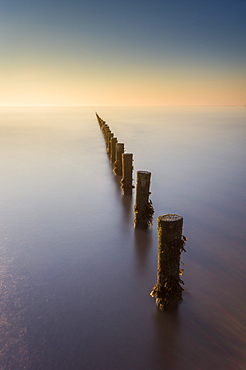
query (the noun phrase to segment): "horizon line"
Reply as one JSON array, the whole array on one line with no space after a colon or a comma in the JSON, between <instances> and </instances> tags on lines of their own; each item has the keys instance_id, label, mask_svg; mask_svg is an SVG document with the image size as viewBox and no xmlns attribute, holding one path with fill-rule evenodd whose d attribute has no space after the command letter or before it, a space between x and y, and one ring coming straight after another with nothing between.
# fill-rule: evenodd
<instances>
[{"instance_id":1,"label":"horizon line","mask_svg":"<svg viewBox=\"0 0 246 370\"><path fill-rule=\"evenodd\" d=\"M220 106L229 107L245 107L246 105L246 104L172 104L164 105L160 104L152 105L114 105L116 104L110 105L60 105L33 105L35 104L27 105L17 105L19 104L11 105L10 104L4 105L0 104L0 107L182 107L205 107L203 106L212 107L222 107Z\"/></svg>"}]
</instances>

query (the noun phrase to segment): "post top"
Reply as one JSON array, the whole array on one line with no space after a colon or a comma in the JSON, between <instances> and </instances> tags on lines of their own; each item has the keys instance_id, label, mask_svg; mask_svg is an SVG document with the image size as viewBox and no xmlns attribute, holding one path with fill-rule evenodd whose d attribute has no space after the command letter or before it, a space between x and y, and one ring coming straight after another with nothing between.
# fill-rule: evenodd
<instances>
[{"instance_id":1,"label":"post top","mask_svg":"<svg viewBox=\"0 0 246 370\"><path fill-rule=\"evenodd\" d=\"M137 173L146 174L147 175L148 174L152 174L148 171L141 170L137 171Z\"/></svg>"},{"instance_id":2,"label":"post top","mask_svg":"<svg viewBox=\"0 0 246 370\"><path fill-rule=\"evenodd\" d=\"M182 216L175 214L164 214L166 215L162 215L158 217L158 220L166 222L180 221L184 218Z\"/></svg>"}]
</instances>

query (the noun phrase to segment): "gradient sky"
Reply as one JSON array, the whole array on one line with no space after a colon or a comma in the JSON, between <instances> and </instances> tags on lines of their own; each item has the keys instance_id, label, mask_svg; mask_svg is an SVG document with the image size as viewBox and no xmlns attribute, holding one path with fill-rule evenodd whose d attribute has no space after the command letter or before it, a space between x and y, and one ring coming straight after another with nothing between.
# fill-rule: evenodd
<instances>
[{"instance_id":1,"label":"gradient sky","mask_svg":"<svg viewBox=\"0 0 246 370\"><path fill-rule=\"evenodd\" d=\"M123 0L0 0L0 105L171 105L246 105L246 0L157 0L145 1L133 0L129 1Z\"/></svg>"}]
</instances>

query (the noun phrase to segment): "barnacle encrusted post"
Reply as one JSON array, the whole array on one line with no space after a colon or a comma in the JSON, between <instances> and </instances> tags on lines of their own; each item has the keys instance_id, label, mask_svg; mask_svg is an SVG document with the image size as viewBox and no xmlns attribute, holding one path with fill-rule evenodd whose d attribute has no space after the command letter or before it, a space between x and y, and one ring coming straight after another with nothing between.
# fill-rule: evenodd
<instances>
[{"instance_id":1,"label":"barnacle encrusted post","mask_svg":"<svg viewBox=\"0 0 246 370\"><path fill-rule=\"evenodd\" d=\"M106 146L106 150L107 154L109 154L110 156L111 144L112 137L115 135L111 132L109 132L107 136Z\"/></svg>"},{"instance_id":2,"label":"barnacle encrusted post","mask_svg":"<svg viewBox=\"0 0 246 370\"><path fill-rule=\"evenodd\" d=\"M133 158L133 154L131 153L123 153L122 156L122 173L121 188L124 195L131 195L133 186L132 183L132 178L133 164L132 166Z\"/></svg>"},{"instance_id":3,"label":"barnacle encrusted post","mask_svg":"<svg viewBox=\"0 0 246 370\"><path fill-rule=\"evenodd\" d=\"M181 284L184 284L180 277L181 273L180 266L180 256L182 251L185 251L184 247L186 238L182 236L183 218L176 214L167 214L158 217L158 260L157 283L150 294L151 296L156 298L156 303L160 310L175 308L182 299L182 293L183 289Z\"/></svg>"},{"instance_id":4,"label":"barnacle encrusted post","mask_svg":"<svg viewBox=\"0 0 246 370\"><path fill-rule=\"evenodd\" d=\"M136 194L136 202L134 206L134 211L135 215L134 222L134 226L137 228L146 228L152 224L153 217L154 211L152 203L149 199L149 193L151 173L147 171L137 171Z\"/></svg>"},{"instance_id":5,"label":"barnacle encrusted post","mask_svg":"<svg viewBox=\"0 0 246 370\"><path fill-rule=\"evenodd\" d=\"M124 143L117 143L116 146L116 159L114 165L113 172L116 174L114 175L122 176L122 155L124 152Z\"/></svg>"},{"instance_id":6,"label":"barnacle encrusted post","mask_svg":"<svg viewBox=\"0 0 246 370\"><path fill-rule=\"evenodd\" d=\"M116 137L112 137L110 145L110 159L113 165L114 165L116 158L116 145L118 141Z\"/></svg>"}]
</instances>

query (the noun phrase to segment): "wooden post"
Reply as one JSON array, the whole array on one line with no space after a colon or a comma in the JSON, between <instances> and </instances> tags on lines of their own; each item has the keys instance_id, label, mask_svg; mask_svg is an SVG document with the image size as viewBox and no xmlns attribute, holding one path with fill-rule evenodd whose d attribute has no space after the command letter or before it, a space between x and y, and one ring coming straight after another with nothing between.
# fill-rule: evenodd
<instances>
[{"instance_id":1,"label":"wooden post","mask_svg":"<svg viewBox=\"0 0 246 370\"><path fill-rule=\"evenodd\" d=\"M98 116L97 112L95 112L98 122L101 128L106 122L102 119L101 119L99 115Z\"/></svg>"},{"instance_id":2,"label":"wooden post","mask_svg":"<svg viewBox=\"0 0 246 370\"><path fill-rule=\"evenodd\" d=\"M132 166L133 158L133 154L131 153L123 153L122 156L122 173L121 188L124 195L131 195L133 186L132 183L132 178L133 164Z\"/></svg>"},{"instance_id":3,"label":"wooden post","mask_svg":"<svg viewBox=\"0 0 246 370\"><path fill-rule=\"evenodd\" d=\"M111 134L111 130L108 128L110 127L106 128L105 133L105 142L106 148L107 150L108 140L108 136L110 132Z\"/></svg>"},{"instance_id":4,"label":"wooden post","mask_svg":"<svg viewBox=\"0 0 246 370\"><path fill-rule=\"evenodd\" d=\"M116 147L117 141L118 141L116 137L112 137L111 142L110 155L110 159L113 164L115 163L116 157Z\"/></svg>"},{"instance_id":5,"label":"wooden post","mask_svg":"<svg viewBox=\"0 0 246 370\"><path fill-rule=\"evenodd\" d=\"M102 129L105 141L107 144L107 137L109 132L111 132L108 125L106 124L105 123L102 127Z\"/></svg>"},{"instance_id":6,"label":"wooden post","mask_svg":"<svg viewBox=\"0 0 246 370\"><path fill-rule=\"evenodd\" d=\"M99 124L101 126L100 118L98 114L97 113L96 111L95 113L96 117Z\"/></svg>"},{"instance_id":7,"label":"wooden post","mask_svg":"<svg viewBox=\"0 0 246 370\"><path fill-rule=\"evenodd\" d=\"M116 146L116 159L114 165L113 171L115 174L116 175L122 176L122 155L124 152L124 143L117 143Z\"/></svg>"},{"instance_id":8,"label":"wooden post","mask_svg":"<svg viewBox=\"0 0 246 370\"><path fill-rule=\"evenodd\" d=\"M115 135L111 132L109 132L107 136L106 151L110 156L111 144L112 137Z\"/></svg>"},{"instance_id":9,"label":"wooden post","mask_svg":"<svg viewBox=\"0 0 246 370\"><path fill-rule=\"evenodd\" d=\"M185 251L184 246L187 239L182 235L183 219L182 217L176 214L167 214L158 217L158 260L157 283L150 294L151 296L156 298L156 303L160 310L175 308L182 299L182 289L181 284L184 284L180 277L183 270L180 270L180 256L182 251Z\"/></svg>"},{"instance_id":10,"label":"wooden post","mask_svg":"<svg viewBox=\"0 0 246 370\"><path fill-rule=\"evenodd\" d=\"M147 171L137 171L136 194L136 202L134 208L135 215L134 222L134 226L138 228L146 228L152 224L153 215L154 211L152 203L149 199L149 195L150 181L151 173Z\"/></svg>"}]
</instances>

